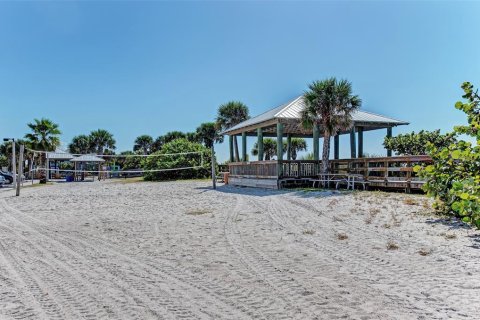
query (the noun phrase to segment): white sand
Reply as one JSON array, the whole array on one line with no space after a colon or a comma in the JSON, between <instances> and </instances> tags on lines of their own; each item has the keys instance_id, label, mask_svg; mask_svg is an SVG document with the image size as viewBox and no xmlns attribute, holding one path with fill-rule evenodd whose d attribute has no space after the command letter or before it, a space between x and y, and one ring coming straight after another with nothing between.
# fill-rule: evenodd
<instances>
[{"instance_id":1,"label":"white sand","mask_svg":"<svg viewBox=\"0 0 480 320\"><path fill-rule=\"evenodd\" d=\"M109 182L75 183L24 189L21 198L12 197L11 191L0 191L0 319L326 319L480 319L480 238L479 233L425 214L425 197L369 192L347 193L285 192L222 187L212 192L207 182L125 183ZM388 242L392 247L399 246L396 250L387 250ZM403 199L412 199L413 204L405 204Z\"/></svg>"}]
</instances>

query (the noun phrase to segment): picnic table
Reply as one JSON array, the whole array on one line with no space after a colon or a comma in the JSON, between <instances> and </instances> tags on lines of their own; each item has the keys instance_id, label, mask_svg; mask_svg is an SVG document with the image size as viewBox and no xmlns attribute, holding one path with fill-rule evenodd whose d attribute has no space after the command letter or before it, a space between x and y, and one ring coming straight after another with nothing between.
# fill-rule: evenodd
<instances>
[{"instance_id":1,"label":"picnic table","mask_svg":"<svg viewBox=\"0 0 480 320\"><path fill-rule=\"evenodd\" d=\"M347 191L349 189L354 190L356 184L362 184L364 191L369 182L365 180L364 176L359 174L341 173L343 174L332 174L319 174L317 179L313 179L313 187L315 187L317 183L319 188L321 183L325 186L330 187L331 183L335 183L335 187L337 190L341 183L346 184Z\"/></svg>"}]
</instances>

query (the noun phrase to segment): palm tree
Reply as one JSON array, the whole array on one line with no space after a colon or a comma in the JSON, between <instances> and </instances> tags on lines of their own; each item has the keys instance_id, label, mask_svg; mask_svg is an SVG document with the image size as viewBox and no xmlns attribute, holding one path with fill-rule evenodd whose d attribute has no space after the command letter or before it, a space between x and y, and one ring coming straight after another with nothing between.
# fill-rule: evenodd
<instances>
[{"instance_id":1,"label":"palm tree","mask_svg":"<svg viewBox=\"0 0 480 320\"><path fill-rule=\"evenodd\" d=\"M85 135L78 135L73 138L71 143L68 145L68 149L70 153L75 154L84 154L91 153L92 151L92 143L89 136Z\"/></svg>"},{"instance_id":2,"label":"palm tree","mask_svg":"<svg viewBox=\"0 0 480 320\"><path fill-rule=\"evenodd\" d=\"M209 122L205 123L202 123L196 130L196 136L199 142L203 143L206 147L210 149L213 147L214 143L222 143L223 141L223 136L219 134L219 132L214 122Z\"/></svg>"},{"instance_id":3,"label":"palm tree","mask_svg":"<svg viewBox=\"0 0 480 320\"><path fill-rule=\"evenodd\" d=\"M218 130L224 131L250 118L249 114L249 110L247 106L241 102L237 101L231 101L221 105L218 110L216 122ZM238 162L240 157L239 156L238 143L235 135L234 137L235 155L236 162Z\"/></svg>"},{"instance_id":4,"label":"palm tree","mask_svg":"<svg viewBox=\"0 0 480 320\"><path fill-rule=\"evenodd\" d=\"M61 132L58 125L50 120L45 118L35 119L33 123L27 123L28 127L30 128L32 132L25 135L25 137L32 147L44 151L53 151L60 145L60 141L59 136Z\"/></svg>"},{"instance_id":5,"label":"palm tree","mask_svg":"<svg viewBox=\"0 0 480 320\"><path fill-rule=\"evenodd\" d=\"M154 142L152 137L148 135L142 135L138 137L137 137L134 144L133 151L137 151L141 150L145 156L151 152L153 143Z\"/></svg>"},{"instance_id":6,"label":"palm tree","mask_svg":"<svg viewBox=\"0 0 480 320\"><path fill-rule=\"evenodd\" d=\"M168 143L174 140L183 138L187 139L187 134L183 132L179 131L170 131L172 132L167 132L163 137L164 143Z\"/></svg>"},{"instance_id":7,"label":"palm tree","mask_svg":"<svg viewBox=\"0 0 480 320\"><path fill-rule=\"evenodd\" d=\"M264 160L270 160L275 156L277 155L277 143L275 139L269 138L265 138L264 137L263 142ZM253 156L257 156L258 154L258 144L256 141L251 151ZM286 145L284 141L283 146L283 152L285 153L286 149Z\"/></svg>"},{"instance_id":8,"label":"palm tree","mask_svg":"<svg viewBox=\"0 0 480 320\"><path fill-rule=\"evenodd\" d=\"M301 138L292 138L291 141L291 156L292 160L296 160L297 157L297 153L301 151L307 151L307 144L305 139Z\"/></svg>"},{"instance_id":9,"label":"palm tree","mask_svg":"<svg viewBox=\"0 0 480 320\"><path fill-rule=\"evenodd\" d=\"M356 95L352 95L352 88L351 83L346 80L338 81L333 77L322 81L315 81L309 85L309 90L304 93L305 108L302 112L302 122L305 128L311 129L315 125L319 126L323 131L324 138L322 158L322 164L321 173L328 173L328 166L330 151L330 137L337 135L340 131L349 129L352 125L352 113L356 111L361 105L361 99Z\"/></svg>"},{"instance_id":10,"label":"palm tree","mask_svg":"<svg viewBox=\"0 0 480 320\"><path fill-rule=\"evenodd\" d=\"M103 153L106 148L111 150L115 149L115 144L116 142L111 133L106 130L102 129L97 129L99 130L93 131L90 134L90 140L92 149L99 155L105 154Z\"/></svg>"},{"instance_id":11,"label":"palm tree","mask_svg":"<svg viewBox=\"0 0 480 320\"><path fill-rule=\"evenodd\" d=\"M165 143L165 138L164 136L160 136L155 139L155 140L152 144L151 150L153 154L153 152L155 152L160 151L163 146Z\"/></svg>"}]
</instances>

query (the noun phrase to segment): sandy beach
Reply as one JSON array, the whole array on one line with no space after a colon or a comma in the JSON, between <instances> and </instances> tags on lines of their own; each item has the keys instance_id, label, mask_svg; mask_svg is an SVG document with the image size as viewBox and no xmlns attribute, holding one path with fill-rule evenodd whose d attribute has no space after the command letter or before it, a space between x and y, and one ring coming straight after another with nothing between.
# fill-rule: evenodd
<instances>
[{"instance_id":1,"label":"sandy beach","mask_svg":"<svg viewBox=\"0 0 480 320\"><path fill-rule=\"evenodd\" d=\"M209 183L191 181L162 183L108 181L89 183L72 183L22 189L22 197L13 197L12 191L0 190L0 319L478 319L480 312L480 232L432 215L425 196L375 192L347 192L273 191L222 186L216 191L211 190Z\"/></svg>"}]
</instances>

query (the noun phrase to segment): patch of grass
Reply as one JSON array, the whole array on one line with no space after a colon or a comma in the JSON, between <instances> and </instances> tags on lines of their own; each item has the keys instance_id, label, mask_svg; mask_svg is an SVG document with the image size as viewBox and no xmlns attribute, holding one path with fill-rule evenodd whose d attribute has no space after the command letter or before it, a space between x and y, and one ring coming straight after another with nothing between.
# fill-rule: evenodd
<instances>
[{"instance_id":1,"label":"patch of grass","mask_svg":"<svg viewBox=\"0 0 480 320\"><path fill-rule=\"evenodd\" d=\"M456 239L457 237L457 235L453 233L447 233L444 235L446 239Z\"/></svg>"},{"instance_id":2,"label":"patch of grass","mask_svg":"<svg viewBox=\"0 0 480 320\"><path fill-rule=\"evenodd\" d=\"M136 183L141 182L147 182L142 178L144 177L133 177L131 178L119 178L119 179L115 181L122 184Z\"/></svg>"},{"instance_id":3,"label":"patch of grass","mask_svg":"<svg viewBox=\"0 0 480 320\"><path fill-rule=\"evenodd\" d=\"M197 216L206 214L211 213L211 211L207 209L193 209L195 210L190 210L185 213L188 215Z\"/></svg>"},{"instance_id":4,"label":"patch of grass","mask_svg":"<svg viewBox=\"0 0 480 320\"><path fill-rule=\"evenodd\" d=\"M388 240L387 246L387 250L397 250L399 249L399 245L395 242L391 240L389 242Z\"/></svg>"},{"instance_id":5,"label":"patch of grass","mask_svg":"<svg viewBox=\"0 0 480 320\"><path fill-rule=\"evenodd\" d=\"M411 198L407 198L403 200L403 203L407 205L415 205L415 206L419 205L419 202L416 200Z\"/></svg>"},{"instance_id":6,"label":"patch of grass","mask_svg":"<svg viewBox=\"0 0 480 320\"><path fill-rule=\"evenodd\" d=\"M421 256L426 256L431 254L432 252L432 250L430 249L425 248L421 248L418 252Z\"/></svg>"},{"instance_id":7,"label":"patch of grass","mask_svg":"<svg viewBox=\"0 0 480 320\"><path fill-rule=\"evenodd\" d=\"M387 224L383 224L382 227L386 229L390 229L391 227L391 225L386 223Z\"/></svg>"},{"instance_id":8,"label":"patch of grass","mask_svg":"<svg viewBox=\"0 0 480 320\"><path fill-rule=\"evenodd\" d=\"M306 235L313 235L315 234L315 230L311 229L307 229L303 231L303 234Z\"/></svg>"},{"instance_id":9,"label":"patch of grass","mask_svg":"<svg viewBox=\"0 0 480 320\"><path fill-rule=\"evenodd\" d=\"M337 236L336 234L338 240L344 240L348 239L348 235L346 233L340 232L341 233L337 233Z\"/></svg>"}]
</instances>

